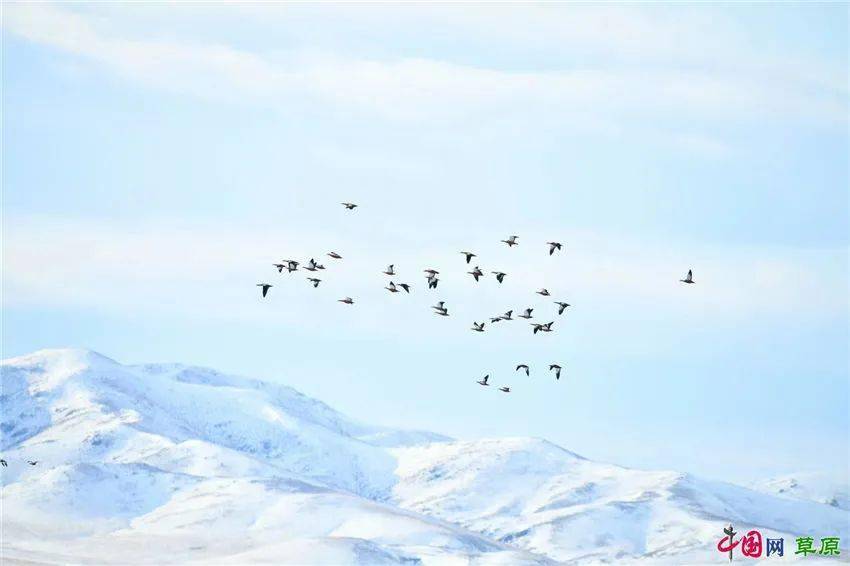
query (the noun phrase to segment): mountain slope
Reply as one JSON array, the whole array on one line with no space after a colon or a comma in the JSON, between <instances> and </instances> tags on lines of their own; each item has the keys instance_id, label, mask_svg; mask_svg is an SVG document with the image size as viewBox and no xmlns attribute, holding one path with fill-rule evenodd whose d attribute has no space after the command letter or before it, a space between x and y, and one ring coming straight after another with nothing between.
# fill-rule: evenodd
<instances>
[{"instance_id":1,"label":"mountain slope","mask_svg":"<svg viewBox=\"0 0 850 566\"><path fill-rule=\"evenodd\" d=\"M624 558L671 562L716 560L714 547L722 524L732 521L741 530L755 526L767 533L848 535L846 510L815 502L791 499L677 473L641 471L593 462L540 439L516 438L458 441L427 432L395 430L361 424L287 387L177 364L122 365L89 350L48 350L2 362L1 450L10 467L2 468L3 557L39 562L190 563L194 562L387 563L546 563L551 560L602 561Z\"/></svg>"}]
</instances>

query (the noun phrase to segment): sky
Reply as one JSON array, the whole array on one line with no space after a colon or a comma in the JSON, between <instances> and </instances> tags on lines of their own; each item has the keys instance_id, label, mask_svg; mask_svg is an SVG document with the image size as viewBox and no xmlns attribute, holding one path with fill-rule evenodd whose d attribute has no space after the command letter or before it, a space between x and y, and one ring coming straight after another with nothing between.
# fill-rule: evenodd
<instances>
[{"instance_id":1,"label":"sky","mask_svg":"<svg viewBox=\"0 0 850 566\"><path fill-rule=\"evenodd\" d=\"M458 437L541 436L590 458L638 468L681 470L738 482L805 470L846 473L850 466L848 335L848 7L840 3L693 4L443 3L208 4L198 3L5 3L2 7L3 202L2 207L3 358L54 347L90 348L124 363L183 362L285 383L367 423L435 431ZM555 321L555 333L534 335L523 320L488 324L484 333L470 332L471 322L529 307L539 322ZM321 287L312 289L302 272L278 274L271 264L283 258L324 262ZM392 262L412 293L389 294L381 271ZM468 248L488 277L476 284L459 252ZM563 316L536 291L543 286L572 305ZM509 396L475 384L483 374L513 389ZM423 268L441 270L439 290L426 290ZM451 317L435 317L428 307L444 299ZM545 241L563 241L563 250L549 257ZM546 369L551 362L565 367L559 382ZM530 378L512 371L519 362L531 365ZM518 234L520 245L509 250L500 240ZM488 273L494 269L508 273L502 286ZM678 282L691 267L697 285ZM257 282L274 284L263 300ZM360 204L352 213L339 206L343 200Z\"/></svg>"}]
</instances>

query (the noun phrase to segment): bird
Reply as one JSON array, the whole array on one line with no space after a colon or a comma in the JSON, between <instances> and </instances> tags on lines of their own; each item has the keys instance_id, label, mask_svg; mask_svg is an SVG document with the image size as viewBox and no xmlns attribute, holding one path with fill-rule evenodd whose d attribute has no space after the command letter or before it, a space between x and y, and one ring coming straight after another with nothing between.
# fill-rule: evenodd
<instances>
[{"instance_id":1,"label":"bird","mask_svg":"<svg viewBox=\"0 0 850 566\"><path fill-rule=\"evenodd\" d=\"M512 315L513 311L509 310L499 317L503 320L510 321L508 320L513 320Z\"/></svg>"},{"instance_id":2,"label":"bird","mask_svg":"<svg viewBox=\"0 0 850 566\"><path fill-rule=\"evenodd\" d=\"M514 235L513 235L508 238L509 239L503 240L500 241L504 243L505 243L510 247L511 247L518 244L517 240L518 236Z\"/></svg>"},{"instance_id":3,"label":"bird","mask_svg":"<svg viewBox=\"0 0 850 566\"><path fill-rule=\"evenodd\" d=\"M477 265L474 270L470 272L466 272L469 274L473 276L476 282L478 281L480 277L484 275L483 273Z\"/></svg>"},{"instance_id":4,"label":"bird","mask_svg":"<svg viewBox=\"0 0 850 566\"><path fill-rule=\"evenodd\" d=\"M517 315L518 317L526 319L530 319L532 318L532 314L533 308L528 308L524 310L523 314Z\"/></svg>"},{"instance_id":5,"label":"bird","mask_svg":"<svg viewBox=\"0 0 850 566\"><path fill-rule=\"evenodd\" d=\"M548 242L546 243L550 246L549 253L550 256L554 253L555 249L561 250L562 246L562 244L558 242Z\"/></svg>"},{"instance_id":6,"label":"bird","mask_svg":"<svg viewBox=\"0 0 850 566\"><path fill-rule=\"evenodd\" d=\"M472 257L477 257L475 253L464 251L458 252L466 256L466 263L469 264L471 260Z\"/></svg>"},{"instance_id":7,"label":"bird","mask_svg":"<svg viewBox=\"0 0 850 566\"><path fill-rule=\"evenodd\" d=\"M439 279L435 277L428 279L428 288L431 289L436 289L439 281Z\"/></svg>"},{"instance_id":8,"label":"bird","mask_svg":"<svg viewBox=\"0 0 850 566\"><path fill-rule=\"evenodd\" d=\"M28 460L27 463L32 466L35 466L38 462L39 461Z\"/></svg>"},{"instance_id":9,"label":"bird","mask_svg":"<svg viewBox=\"0 0 850 566\"><path fill-rule=\"evenodd\" d=\"M316 269L320 270L324 270L325 269L324 265L316 263L315 264Z\"/></svg>"},{"instance_id":10,"label":"bird","mask_svg":"<svg viewBox=\"0 0 850 566\"><path fill-rule=\"evenodd\" d=\"M483 379L476 382L483 386L489 386L488 380L489 378L489 373L482 378Z\"/></svg>"},{"instance_id":11,"label":"bird","mask_svg":"<svg viewBox=\"0 0 850 566\"><path fill-rule=\"evenodd\" d=\"M407 293L411 292L409 291L410 287L409 284L403 283L401 283L397 285L406 291L406 293Z\"/></svg>"},{"instance_id":12,"label":"bird","mask_svg":"<svg viewBox=\"0 0 850 566\"><path fill-rule=\"evenodd\" d=\"M471 330L478 332L483 332L484 330L485 323L483 322L480 323L475 322L474 321Z\"/></svg>"},{"instance_id":13,"label":"bird","mask_svg":"<svg viewBox=\"0 0 850 566\"><path fill-rule=\"evenodd\" d=\"M500 387L499 390L503 392L508 393L510 392L510 387L504 386L502 387Z\"/></svg>"},{"instance_id":14,"label":"bird","mask_svg":"<svg viewBox=\"0 0 850 566\"><path fill-rule=\"evenodd\" d=\"M311 259L308 262L306 267L303 269L313 272L320 268L313 258L309 258Z\"/></svg>"},{"instance_id":15,"label":"bird","mask_svg":"<svg viewBox=\"0 0 850 566\"><path fill-rule=\"evenodd\" d=\"M689 269L689 270L685 278L686 279L681 279L680 281L687 284L694 284L695 282L694 280L693 282L692 270Z\"/></svg>"},{"instance_id":16,"label":"bird","mask_svg":"<svg viewBox=\"0 0 850 566\"><path fill-rule=\"evenodd\" d=\"M293 273L292 272L297 270L299 263L298 261L294 260L284 260L284 261L287 265L287 269L289 273Z\"/></svg>"},{"instance_id":17,"label":"bird","mask_svg":"<svg viewBox=\"0 0 850 566\"><path fill-rule=\"evenodd\" d=\"M383 273L386 275L392 276L395 275L394 269L394 265L392 264L391 263Z\"/></svg>"},{"instance_id":18,"label":"bird","mask_svg":"<svg viewBox=\"0 0 850 566\"><path fill-rule=\"evenodd\" d=\"M572 305L565 302L554 301L554 303L558 305L559 306L558 313L560 315L564 312L565 308L566 308Z\"/></svg>"},{"instance_id":19,"label":"bird","mask_svg":"<svg viewBox=\"0 0 850 566\"><path fill-rule=\"evenodd\" d=\"M533 327L533 332L535 335L538 331L545 332L551 332L553 328L551 328L554 322L550 322L544 324L530 323Z\"/></svg>"},{"instance_id":20,"label":"bird","mask_svg":"<svg viewBox=\"0 0 850 566\"><path fill-rule=\"evenodd\" d=\"M5 459L0 459L0 465L2 465L4 467L8 467L8 465Z\"/></svg>"},{"instance_id":21,"label":"bird","mask_svg":"<svg viewBox=\"0 0 850 566\"><path fill-rule=\"evenodd\" d=\"M549 296L550 294L548 290L544 288L542 288L542 289L536 292L536 293L541 295L542 296Z\"/></svg>"},{"instance_id":22,"label":"bird","mask_svg":"<svg viewBox=\"0 0 850 566\"><path fill-rule=\"evenodd\" d=\"M327 254L330 257L334 259L342 259L342 256L337 253L332 251Z\"/></svg>"},{"instance_id":23,"label":"bird","mask_svg":"<svg viewBox=\"0 0 850 566\"><path fill-rule=\"evenodd\" d=\"M493 273L496 277L497 281L501 284L503 282L504 278L506 275L506 273L494 271L490 273Z\"/></svg>"},{"instance_id":24,"label":"bird","mask_svg":"<svg viewBox=\"0 0 850 566\"><path fill-rule=\"evenodd\" d=\"M437 304L431 307L433 309L440 310L444 310L444 305L445 305L444 301L439 301Z\"/></svg>"},{"instance_id":25,"label":"bird","mask_svg":"<svg viewBox=\"0 0 850 566\"><path fill-rule=\"evenodd\" d=\"M313 284L314 288L318 288L320 281L321 283L321 279L315 278L309 278L308 276L307 280L311 282Z\"/></svg>"},{"instance_id":26,"label":"bird","mask_svg":"<svg viewBox=\"0 0 850 566\"><path fill-rule=\"evenodd\" d=\"M273 285L265 283L261 283L256 285L262 288L262 297L266 297L268 291Z\"/></svg>"},{"instance_id":27,"label":"bird","mask_svg":"<svg viewBox=\"0 0 850 566\"><path fill-rule=\"evenodd\" d=\"M554 369L555 371L556 380L559 380L561 372L561 366L557 364L552 364L548 367L550 371Z\"/></svg>"},{"instance_id":28,"label":"bird","mask_svg":"<svg viewBox=\"0 0 850 566\"><path fill-rule=\"evenodd\" d=\"M354 304L354 300L353 299L349 297L345 297L344 299L339 299L338 302L341 302L349 305Z\"/></svg>"},{"instance_id":29,"label":"bird","mask_svg":"<svg viewBox=\"0 0 850 566\"><path fill-rule=\"evenodd\" d=\"M448 309L446 308L435 309L435 314L442 316L449 316Z\"/></svg>"},{"instance_id":30,"label":"bird","mask_svg":"<svg viewBox=\"0 0 850 566\"><path fill-rule=\"evenodd\" d=\"M519 371L520 369L524 369L527 376L529 376L529 366L525 364L519 364L518 366L517 364L515 371Z\"/></svg>"},{"instance_id":31,"label":"bird","mask_svg":"<svg viewBox=\"0 0 850 566\"><path fill-rule=\"evenodd\" d=\"M344 202L342 203L341 203L347 210L351 210L355 209L358 205L354 203Z\"/></svg>"},{"instance_id":32,"label":"bird","mask_svg":"<svg viewBox=\"0 0 850 566\"><path fill-rule=\"evenodd\" d=\"M280 263L281 264L275 263L272 265L277 268L279 273L282 273L283 269L286 268L288 269L288 264Z\"/></svg>"},{"instance_id":33,"label":"bird","mask_svg":"<svg viewBox=\"0 0 850 566\"><path fill-rule=\"evenodd\" d=\"M491 323L495 323L503 319L502 318L501 316L496 316L498 317L491 317L490 319Z\"/></svg>"},{"instance_id":34,"label":"bird","mask_svg":"<svg viewBox=\"0 0 850 566\"><path fill-rule=\"evenodd\" d=\"M384 288L386 289L392 293L394 293L399 292L395 285L391 280L389 284L387 287Z\"/></svg>"}]
</instances>

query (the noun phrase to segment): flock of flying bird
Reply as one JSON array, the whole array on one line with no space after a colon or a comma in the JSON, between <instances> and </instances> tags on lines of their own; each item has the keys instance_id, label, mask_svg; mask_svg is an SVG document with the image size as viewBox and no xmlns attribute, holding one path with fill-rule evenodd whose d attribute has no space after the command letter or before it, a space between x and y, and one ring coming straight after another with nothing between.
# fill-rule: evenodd
<instances>
[{"instance_id":1,"label":"flock of flying bird","mask_svg":"<svg viewBox=\"0 0 850 566\"><path fill-rule=\"evenodd\" d=\"M297 271L299 267L312 273L324 270L325 266L316 262L314 258L310 258L304 266L296 260L286 259L273 264L281 274L285 268L290 273ZM437 289L440 272L431 268L423 270L428 289ZM553 332L554 321L543 323L530 322L533 334ZM407 283L395 283L391 279L385 289L391 293L405 292L410 293L411 285ZM513 310L508 310L504 314L489 318L491 324L513 320ZM437 316L449 316L448 308L443 300L431 307ZM550 256L562 249L562 242L551 241L547 243ZM486 274L476 265L473 270L467 272L477 282ZM517 234L500 241L510 248L519 245ZM553 301L557 308L557 314L561 316L570 304L562 301ZM533 308L527 308L515 317L528 320L532 318ZM562 367L557 364L549 364L549 370L554 372L556 380L560 379ZM471 330L477 332L484 332L486 320L482 322L473 322ZM269 283L258 283L264 299L273 285ZM491 271L498 283L502 284L507 274L500 271ZM461 250L467 264L471 264L472 258L478 257L475 253ZM394 265L390 264L382 273L390 277L397 276ZM515 371L524 370L526 377L530 375L529 365L520 364L516 366ZM690 269L685 278L679 281L688 284L695 283ZM306 277L314 288L319 286L321 279L314 277ZM342 206L351 211L357 208L357 204L343 201ZM350 297L345 297L337 301L352 306L356 302ZM489 386L489 374L476 382L482 386ZM544 297L552 296L545 287L535 292ZM332 259L339 260L343 257L334 251L326 253ZM506 393L511 391L509 386L500 386L499 390Z\"/></svg>"}]
</instances>

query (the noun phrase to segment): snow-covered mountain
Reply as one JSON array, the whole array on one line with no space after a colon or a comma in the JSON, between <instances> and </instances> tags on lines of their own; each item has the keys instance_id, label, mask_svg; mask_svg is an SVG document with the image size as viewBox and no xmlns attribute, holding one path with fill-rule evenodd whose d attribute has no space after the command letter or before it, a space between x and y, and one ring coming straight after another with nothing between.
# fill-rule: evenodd
<instances>
[{"instance_id":1,"label":"snow-covered mountain","mask_svg":"<svg viewBox=\"0 0 850 566\"><path fill-rule=\"evenodd\" d=\"M187 563L199 562L331 564L432 563L543 564L558 561L609 561L614 559L717 562L715 546L722 525L731 521L742 530L755 526L767 534L848 536L847 509L801 498L790 498L672 472L639 471L593 462L540 439L516 438L458 441L427 432L393 430L359 423L287 387L182 365L125 366L91 351L48 350L2 362L2 456L9 464L2 469L2 551L5 559L36 562Z\"/></svg>"}]
</instances>

